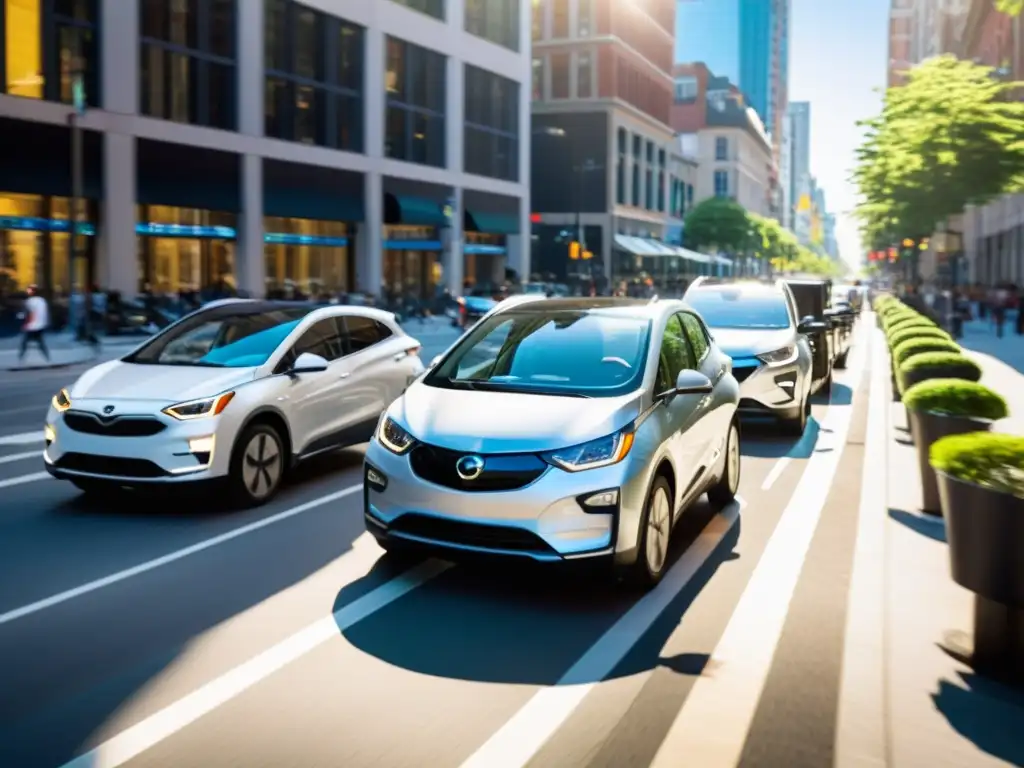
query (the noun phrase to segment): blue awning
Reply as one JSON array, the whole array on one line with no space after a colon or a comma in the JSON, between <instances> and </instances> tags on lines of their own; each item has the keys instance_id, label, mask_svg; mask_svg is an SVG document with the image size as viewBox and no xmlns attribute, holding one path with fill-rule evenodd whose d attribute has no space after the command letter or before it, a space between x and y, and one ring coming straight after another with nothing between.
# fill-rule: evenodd
<instances>
[{"instance_id":1,"label":"blue awning","mask_svg":"<svg viewBox=\"0 0 1024 768\"><path fill-rule=\"evenodd\" d=\"M698 263L708 264L712 263L713 257L680 247L676 246L675 250L678 256L685 259Z\"/></svg>"},{"instance_id":2,"label":"blue awning","mask_svg":"<svg viewBox=\"0 0 1024 768\"><path fill-rule=\"evenodd\" d=\"M384 241L383 246L383 250L412 251L442 251L442 243L437 240L394 239Z\"/></svg>"},{"instance_id":3,"label":"blue awning","mask_svg":"<svg viewBox=\"0 0 1024 768\"><path fill-rule=\"evenodd\" d=\"M502 246L485 244L477 244L466 244L463 249L464 254L471 255L504 255L506 252L506 248Z\"/></svg>"},{"instance_id":4,"label":"blue awning","mask_svg":"<svg viewBox=\"0 0 1024 768\"><path fill-rule=\"evenodd\" d=\"M385 221L389 224L401 224L415 226L441 227L447 225L442 204L430 199L410 196L399 196L385 193Z\"/></svg>"},{"instance_id":5,"label":"blue awning","mask_svg":"<svg viewBox=\"0 0 1024 768\"><path fill-rule=\"evenodd\" d=\"M520 234L520 226L519 217L515 215L478 212L467 209L464 216L464 228L468 231L472 231L490 234L511 235Z\"/></svg>"}]
</instances>

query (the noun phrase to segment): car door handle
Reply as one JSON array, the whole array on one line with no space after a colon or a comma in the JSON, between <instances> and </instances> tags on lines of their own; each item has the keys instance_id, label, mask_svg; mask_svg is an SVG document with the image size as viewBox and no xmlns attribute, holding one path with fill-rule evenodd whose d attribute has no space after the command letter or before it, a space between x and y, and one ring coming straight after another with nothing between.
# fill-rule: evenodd
<instances>
[{"instance_id":1,"label":"car door handle","mask_svg":"<svg viewBox=\"0 0 1024 768\"><path fill-rule=\"evenodd\" d=\"M407 352L401 352L393 355L392 360L395 362L400 362L409 356Z\"/></svg>"},{"instance_id":2,"label":"car door handle","mask_svg":"<svg viewBox=\"0 0 1024 768\"><path fill-rule=\"evenodd\" d=\"M345 379L350 377L352 373L348 372L344 372L339 375L339 379Z\"/></svg>"}]
</instances>

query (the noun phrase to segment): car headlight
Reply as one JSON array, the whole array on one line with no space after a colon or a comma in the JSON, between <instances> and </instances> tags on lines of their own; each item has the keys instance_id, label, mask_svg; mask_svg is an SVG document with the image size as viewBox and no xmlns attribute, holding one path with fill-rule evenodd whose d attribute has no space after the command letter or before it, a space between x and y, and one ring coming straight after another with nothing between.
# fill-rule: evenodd
<instances>
[{"instance_id":1,"label":"car headlight","mask_svg":"<svg viewBox=\"0 0 1024 768\"><path fill-rule=\"evenodd\" d=\"M797 347L793 344L770 352L757 355L757 358L762 362L770 366L777 366L791 363L797 359Z\"/></svg>"},{"instance_id":2,"label":"car headlight","mask_svg":"<svg viewBox=\"0 0 1024 768\"><path fill-rule=\"evenodd\" d=\"M380 421L377 432L377 438L380 443L391 452L401 455L409 451L415 443L414 439L406 430L401 427L389 417L385 416Z\"/></svg>"},{"instance_id":3,"label":"car headlight","mask_svg":"<svg viewBox=\"0 0 1024 768\"><path fill-rule=\"evenodd\" d=\"M179 420L188 420L211 417L218 415L222 412L234 397L235 392L227 392L216 396L188 401L176 404L163 409L163 413Z\"/></svg>"},{"instance_id":4,"label":"car headlight","mask_svg":"<svg viewBox=\"0 0 1024 768\"><path fill-rule=\"evenodd\" d=\"M55 410L62 412L68 410L71 406L71 400L67 388L62 388L57 394L53 396L51 403Z\"/></svg>"},{"instance_id":5,"label":"car headlight","mask_svg":"<svg viewBox=\"0 0 1024 768\"><path fill-rule=\"evenodd\" d=\"M634 442L634 432L631 426L612 434L584 443L545 453L542 458L565 471L574 472L603 467L621 462L628 454Z\"/></svg>"}]
</instances>

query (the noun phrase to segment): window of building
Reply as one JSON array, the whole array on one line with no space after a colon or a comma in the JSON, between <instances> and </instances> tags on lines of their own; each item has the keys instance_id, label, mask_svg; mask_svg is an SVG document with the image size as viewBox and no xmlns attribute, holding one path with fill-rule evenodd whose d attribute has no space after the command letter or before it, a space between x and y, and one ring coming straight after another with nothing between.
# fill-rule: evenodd
<instances>
[{"instance_id":1,"label":"window of building","mask_svg":"<svg viewBox=\"0 0 1024 768\"><path fill-rule=\"evenodd\" d=\"M76 72L81 72L87 106L100 105L99 53L97 40L98 0L65 0L55 3L51 0L7 0L0 4L0 20L3 26L3 56L0 62L0 91L10 95L68 103L73 101L72 85Z\"/></svg>"},{"instance_id":2,"label":"window of building","mask_svg":"<svg viewBox=\"0 0 1024 768\"><path fill-rule=\"evenodd\" d=\"M533 41L538 41L544 39L544 7L540 0L531 0L531 36Z\"/></svg>"},{"instance_id":3,"label":"window of building","mask_svg":"<svg viewBox=\"0 0 1024 768\"><path fill-rule=\"evenodd\" d=\"M627 201L626 192L626 170L628 139L626 130L620 127L617 131L617 144L618 154L616 172L616 203L624 205Z\"/></svg>"},{"instance_id":4,"label":"window of building","mask_svg":"<svg viewBox=\"0 0 1024 768\"><path fill-rule=\"evenodd\" d=\"M470 65L464 65L464 170L469 173L512 181L519 181L519 84L490 72Z\"/></svg>"},{"instance_id":5,"label":"window of building","mask_svg":"<svg viewBox=\"0 0 1024 768\"><path fill-rule=\"evenodd\" d=\"M446 58L442 54L393 37L387 37L387 46L385 82L386 92L386 120L385 153L389 157L410 162L438 167L446 167L445 128Z\"/></svg>"},{"instance_id":6,"label":"window of building","mask_svg":"<svg viewBox=\"0 0 1024 768\"><path fill-rule=\"evenodd\" d=\"M589 37L592 33L593 5L593 0L578 0L577 13L577 37Z\"/></svg>"},{"instance_id":7,"label":"window of building","mask_svg":"<svg viewBox=\"0 0 1024 768\"><path fill-rule=\"evenodd\" d=\"M444 0L393 0L396 2L409 8L423 13L440 20L445 20L445 4Z\"/></svg>"},{"instance_id":8,"label":"window of building","mask_svg":"<svg viewBox=\"0 0 1024 768\"><path fill-rule=\"evenodd\" d=\"M358 152L363 150L364 30L360 27L287 0L267 0L265 7L265 134L270 137Z\"/></svg>"},{"instance_id":9,"label":"window of building","mask_svg":"<svg viewBox=\"0 0 1024 768\"><path fill-rule=\"evenodd\" d=\"M729 190L729 185L728 172L723 170L716 170L714 173L714 195L717 197L728 197L730 193Z\"/></svg>"},{"instance_id":10,"label":"window of building","mask_svg":"<svg viewBox=\"0 0 1024 768\"><path fill-rule=\"evenodd\" d=\"M686 183L686 191L685 206L687 210L692 209L694 202L694 188L692 184Z\"/></svg>"},{"instance_id":11,"label":"window of building","mask_svg":"<svg viewBox=\"0 0 1024 768\"><path fill-rule=\"evenodd\" d=\"M559 53L550 55L551 71L551 99L568 99L570 95L570 55L567 53Z\"/></svg>"},{"instance_id":12,"label":"window of building","mask_svg":"<svg viewBox=\"0 0 1024 768\"><path fill-rule=\"evenodd\" d=\"M627 131L623 128L619 128L617 132L617 138L618 152L623 155L627 153L628 139Z\"/></svg>"},{"instance_id":13,"label":"window of building","mask_svg":"<svg viewBox=\"0 0 1024 768\"><path fill-rule=\"evenodd\" d=\"M677 103L684 103L695 100L698 94L698 85L696 77L688 76L686 77L679 77L675 79L674 86L674 101Z\"/></svg>"},{"instance_id":14,"label":"window of building","mask_svg":"<svg viewBox=\"0 0 1024 768\"><path fill-rule=\"evenodd\" d=\"M465 0L465 30L469 33L485 39L514 51L519 51L519 17L520 0Z\"/></svg>"},{"instance_id":15,"label":"window of building","mask_svg":"<svg viewBox=\"0 0 1024 768\"><path fill-rule=\"evenodd\" d=\"M645 208L649 210L655 210L655 205L654 182L653 184L654 175L651 166L648 165L645 170Z\"/></svg>"},{"instance_id":16,"label":"window of building","mask_svg":"<svg viewBox=\"0 0 1024 768\"><path fill-rule=\"evenodd\" d=\"M657 182L657 212L665 212L665 172L663 169L658 171Z\"/></svg>"},{"instance_id":17,"label":"window of building","mask_svg":"<svg viewBox=\"0 0 1024 768\"><path fill-rule=\"evenodd\" d=\"M569 38L569 4L568 0L554 0L553 4L552 21L552 38L559 39Z\"/></svg>"},{"instance_id":18,"label":"window of building","mask_svg":"<svg viewBox=\"0 0 1024 768\"><path fill-rule=\"evenodd\" d=\"M278 217L264 217L264 231L303 236L320 243L333 241L337 244L300 245L287 243L266 243L264 247L266 293L269 298L319 298L351 291L354 265L350 251L351 243L348 225L340 222Z\"/></svg>"},{"instance_id":19,"label":"window of building","mask_svg":"<svg viewBox=\"0 0 1024 768\"><path fill-rule=\"evenodd\" d=\"M593 97L593 68L591 54L587 51L582 51L578 53L577 68L577 97L583 99Z\"/></svg>"},{"instance_id":20,"label":"window of building","mask_svg":"<svg viewBox=\"0 0 1024 768\"><path fill-rule=\"evenodd\" d=\"M531 99L535 101L539 101L544 99L544 74L545 76L544 61L542 58L533 58L532 64Z\"/></svg>"},{"instance_id":21,"label":"window of building","mask_svg":"<svg viewBox=\"0 0 1024 768\"><path fill-rule=\"evenodd\" d=\"M143 114L157 118L230 130L237 128L235 102L237 72L236 61L236 0L142 0L140 7L140 107Z\"/></svg>"},{"instance_id":22,"label":"window of building","mask_svg":"<svg viewBox=\"0 0 1024 768\"><path fill-rule=\"evenodd\" d=\"M633 143L632 152L635 160L639 162L643 141L641 137L637 135L633 135Z\"/></svg>"},{"instance_id":23,"label":"window of building","mask_svg":"<svg viewBox=\"0 0 1024 768\"><path fill-rule=\"evenodd\" d=\"M729 159L728 154L729 146L727 137L716 137L715 142L715 161L726 161Z\"/></svg>"},{"instance_id":24,"label":"window of building","mask_svg":"<svg viewBox=\"0 0 1024 768\"><path fill-rule=\"evenodd\" d=\"M640 165L638 159L634 158L632 166L631 191L631 204L636 207L639 207L641 203L641 198Z\"/></svg>"}]
</instances>

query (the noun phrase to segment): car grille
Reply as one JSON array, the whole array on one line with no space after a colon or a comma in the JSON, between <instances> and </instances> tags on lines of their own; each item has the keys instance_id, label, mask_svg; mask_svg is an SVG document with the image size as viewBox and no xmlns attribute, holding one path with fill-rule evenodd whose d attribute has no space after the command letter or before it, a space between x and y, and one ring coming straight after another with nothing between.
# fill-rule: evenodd
<instances>
[{"instance_id":1,"label":"car grille","mask_svg":"<svg viewBox=\"0 0 1024 768\"><path fill-rule=\"evenodd\" d=\"M759 366L754 366L750 367L733 368L733 376L736 378L737 382L743 382L759 369Z\"/></svg>"},{"instance_id":2,"label":"car grille","mask_svg":"<svg viewBox=\"0 0 1024 768\"><path fill-rule=\"evenodd\" d=\"M459 476L455 466L459 459L470 454L450 450L428 445L419 445L410 453L410 464L415 474L425 480L446 487L466 492L509 491L524 487L540 477L548 467L544 461L532 454L504 454L484 456L484 469L480 476L472 480L465 480Z\"/></svg>"},{"instance_id":3,"label":"car grille","mask_svg":"<svg viewBox=\"0 0 1024 768\"><path fill-rule=\"evenodd\" d=\"M140 417L120 416L106 419L91 413L69 411L64 414L64 423L68 428L77 432L95 435L115 437L146 437L155 435L167 428L164 423L152 417Z\"/></svg>"},{"instance_id":4,"label":"car grille","mask_svg":"<svg viewBox=\"0 0 1024 768\"><path fill-rule=\"evenodd\" d=\"M102 456L77 453L65 453L56 463L56 468L72 471L106 476L134 478L152 478L161 477L167 474L161 467L148 460L132 458Z\"/></svg>"},{"instance_id":5,"label":"car grille","mask_svg":"<svg viewBox=\"0 0 1024 768\"><path fill-rule=\"evenodd\" d=\"M553 549L537 535L523 529L506 526L480 524L446 519L415 513L407 513L400 516L389 525L390 531L397 534L406 534L434 541L488 549L500 549L513 551L554 553Z\"/></svg>"}]
</instances>

